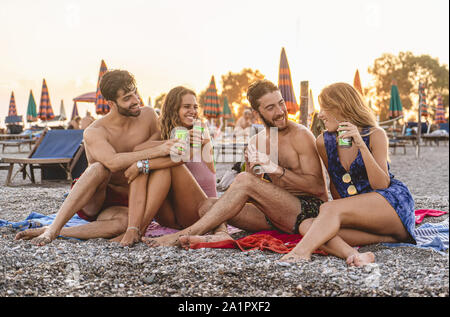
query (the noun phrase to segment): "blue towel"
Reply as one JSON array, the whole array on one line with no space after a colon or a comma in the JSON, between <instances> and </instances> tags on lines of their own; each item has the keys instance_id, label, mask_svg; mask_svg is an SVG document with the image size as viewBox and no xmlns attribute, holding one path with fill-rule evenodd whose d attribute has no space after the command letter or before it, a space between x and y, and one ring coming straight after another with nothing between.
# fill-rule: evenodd
<instances>
[{"instance_id":1,"label":"blue towel","mask_svg":"<svg viewBox=\"0 0 450 317\"><path fill-rule=\"evenodd\" d=\"M410 244L406 243L383 243L383 245L393 247L410 246L414 247L432 249L436 251L441 254L445 255L448 253L442 252L449 249L449 220L448 218L443 221L438 223L427 223L415 229L417 245Z\"/></svg>"},{"instance_id":2,"label":"blue towel","mask_svg":"<svg viewBox=\"0 0 450 317\"><path fill-rule=\"evenodd\" d=\"M28 229L41 227L50 225L54 220L57 214L45 215L39 213L33 212L23 221L17 222L12 222L0 219L0 227L8 227L22 231ZM89 222L81 218L76 214L66 223L65 227L70 227L79 225L88 224Z\"/></svg>"}]
</instances>

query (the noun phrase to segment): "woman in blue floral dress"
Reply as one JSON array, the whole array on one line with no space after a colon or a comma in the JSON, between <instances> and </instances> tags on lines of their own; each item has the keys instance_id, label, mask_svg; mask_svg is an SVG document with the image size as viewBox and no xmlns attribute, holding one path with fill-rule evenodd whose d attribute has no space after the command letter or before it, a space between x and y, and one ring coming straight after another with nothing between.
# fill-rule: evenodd
<instances>
[{"instance_id":1,"label":"woman in blue floral dress","mask_svg":"<svg viewBox=\"0 0 450 317\"><path fill-rule=\"evenodd\" d=\"M334 199L321 205L317 218L304 220L298 230L305 236L292 251L279 260L285 262L295 262L301 260L309 260L311 255L317 248L328 253L345 259L349 265L359 266L376 261L372 252L360 253L351 246L374 244L382 242L404 242L415 243L414 228L415 224L413 199L407 187L389 172L388 155L388 140L383 129L378 127L373 113L363 100L361 96L352 86L345 83L336 83L325 88L319 96L320 110L319 117L325 124L326 130L316 141L318 151L328 171L330 178L330 191ZM353 138L350 147L338 146L339 139Z\"/></svg>"}]
</instances>

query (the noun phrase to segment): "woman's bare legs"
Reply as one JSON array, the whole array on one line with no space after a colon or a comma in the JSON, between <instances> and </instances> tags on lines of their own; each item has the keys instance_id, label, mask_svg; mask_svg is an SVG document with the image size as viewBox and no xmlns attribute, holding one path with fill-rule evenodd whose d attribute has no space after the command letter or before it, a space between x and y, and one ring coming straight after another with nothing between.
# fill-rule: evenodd
<instances>
[{"instance_id":1,"label":"woman's bare legs","mask_svg":"<svg viewBox=\"0 0 450 317\"><path fill-rule=\"evenodd\" d=\"M289 253L281 258L280 261L289 262L294 262L300 260L309 260L312 253L317 249L323 246L333 253L343 258L348 254L353 257L353 261L357 261L351 253L349 248L348 241L353 245L360 245L370 243L375 243L389 241L404 241L408 239L408 234L396 212L388 202L379 193L374 192L341 199L335 200L323 204L320 209L319 215L315 219L303 238L295 248ZM339 231L342 229L354 229L350 231ZM338 234L338 240L329 241L337 236Z\"/></svg>"}]
</instances>

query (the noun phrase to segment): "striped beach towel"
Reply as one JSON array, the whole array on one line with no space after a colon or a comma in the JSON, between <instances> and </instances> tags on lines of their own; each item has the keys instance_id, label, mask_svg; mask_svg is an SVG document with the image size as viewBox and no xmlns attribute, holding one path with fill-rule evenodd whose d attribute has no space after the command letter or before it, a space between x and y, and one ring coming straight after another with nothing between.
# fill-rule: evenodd
<instances>
[{"instance_id":1,"label":"striped beach towel","mask_svg":"<svg viewBox=\"0 0 450 317\"><path fill-rule=\"evenodd\" d=\"M438 252L443 255L448 255L444 251L448 250L449 246L449 220L448 218L443 221L438 223L426 223L415 229L416 237L416 245L405 243L383 243L383 245L391 247L396 247L409 246L421 248L431 249Z\"/></svg>"}]
</instances>

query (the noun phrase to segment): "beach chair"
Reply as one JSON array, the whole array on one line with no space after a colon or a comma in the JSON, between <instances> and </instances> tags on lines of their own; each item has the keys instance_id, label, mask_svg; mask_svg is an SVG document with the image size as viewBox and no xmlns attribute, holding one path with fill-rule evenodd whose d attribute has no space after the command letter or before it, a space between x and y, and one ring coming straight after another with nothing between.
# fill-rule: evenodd
<instances>
[{"instance_id":1,"label":"beach chair","mask_svg":"<svg viewBox=\"0 0 450 317\"><path fill-rule=\"evenodd\" d=\"M27 158L13 158L3 157L0 162L9 164L8 173L6 180L6 185L9 186L17 174L21 171L24 179L28 176L33 184L35 182L34 169L41 169L41 180L46 179L56 179L51 177L51 171L57 170L62 171L65 179L71 180L71 170L73 167L74 158L76 158L81 146L83 138L83 130L48 130L44 131ZM19 164L19 170L13 175L13 171L15 164ZM27 165L29 168L29 174L26 169ZM60 177L55 178L60 180Z\"/></svg>"},{"instance_id":2,"label":"beach chair","mask_svg":"<svg viewBox=\"0 0 450 317\"><path fill-rule=\"evenodd\" d=\"M434 142L439 148L439 144L441 141L449 143L448 142L449 140L448 123L443 123L439 124L439 129L434 131L430 133L430 132L429 128L426 134L421 135L421 137L424 141L425 145L430 144L431 146Z\"/></svg>"}]
</instances>

